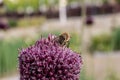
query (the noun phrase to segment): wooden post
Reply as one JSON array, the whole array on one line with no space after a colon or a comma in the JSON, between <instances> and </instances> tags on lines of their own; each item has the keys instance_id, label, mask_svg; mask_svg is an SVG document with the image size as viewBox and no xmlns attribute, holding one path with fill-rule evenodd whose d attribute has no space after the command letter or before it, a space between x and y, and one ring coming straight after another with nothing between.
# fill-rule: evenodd
<instances>
[{"instance_id":1,"label":"wooden post","mask_svg":"<svg viewBox=\"0 0 120 80\"><path fill-rule=\"evenodd\" d=\"M59 0L59 15L60 21L61 23L65 23L67 20L67 15L66 10L67 0Z\"/></svg>"}]
</instances>

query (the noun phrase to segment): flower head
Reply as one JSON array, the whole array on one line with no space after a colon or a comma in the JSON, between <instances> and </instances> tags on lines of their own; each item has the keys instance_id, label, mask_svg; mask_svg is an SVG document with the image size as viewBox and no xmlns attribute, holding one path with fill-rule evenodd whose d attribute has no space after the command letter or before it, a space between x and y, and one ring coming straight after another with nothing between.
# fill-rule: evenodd
<instances>
[{"instance_id":1,"label":"flower head","mask_svg":"<svg viewBox=\"0 0 120 80\"><path fill-rule=\"evenodd\" d=\"M57 44L58 43L54 40L56 36L52 35L49 35L48 38L42 38L35 43L34 45L20 51L19 58L20 77L20 80L79 80L81 65L82 67L82 62L80 54L77 53L73 51L66 47L62 47Z\"/></svg>"}]
</instances>

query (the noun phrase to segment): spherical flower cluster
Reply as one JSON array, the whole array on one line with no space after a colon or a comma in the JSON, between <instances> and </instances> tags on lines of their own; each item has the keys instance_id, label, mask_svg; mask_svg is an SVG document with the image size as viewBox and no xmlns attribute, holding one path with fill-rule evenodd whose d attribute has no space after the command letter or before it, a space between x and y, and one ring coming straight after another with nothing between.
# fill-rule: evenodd
<instances>
[{"instance_id":1,"label":"spherical flower cluster","mask_svg":"<svg viewBox=\"0 0 120 80\"><path fill-rule=\"evenodd\" d=\"M82 67L82 62L80 54L74 52L68 48L64 47L62 47L56 43L54 39L55 39L56 36L52 35L49 35L48 38L42 38L38 41L32 46L29 47L25 49L22 49L19 53L19 64L20 76L20 80L79 80L81 65Z\"/></svg>"}]
</instances>

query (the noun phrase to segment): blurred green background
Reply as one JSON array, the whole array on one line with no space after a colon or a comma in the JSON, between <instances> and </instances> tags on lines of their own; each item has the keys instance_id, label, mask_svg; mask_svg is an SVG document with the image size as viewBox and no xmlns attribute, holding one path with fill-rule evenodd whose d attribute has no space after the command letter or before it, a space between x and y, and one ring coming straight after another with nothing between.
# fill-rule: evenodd
<instances>
[{"instance_id":1,"label":"blurred green background","mask_svg":"<svg viewBox=\"0 0 120 80\"><path fill-rule=\"evenodd\" d=\"M120 66L119 62L120 56L120 6L120 0L62 0L49 0L0 0L0 80L19 80L18 59L18 54L19 56L18 50L29 46L33 44L39 39L41 35L46 38L49 33L58 35L64 32L66 32L70 33L71 37L70 42L70 48L75 51L79 52L82 55L84 64L80 75L80 80L120 80L120 75L119 77L120 71Z\"/></svg>"}]
</instances>

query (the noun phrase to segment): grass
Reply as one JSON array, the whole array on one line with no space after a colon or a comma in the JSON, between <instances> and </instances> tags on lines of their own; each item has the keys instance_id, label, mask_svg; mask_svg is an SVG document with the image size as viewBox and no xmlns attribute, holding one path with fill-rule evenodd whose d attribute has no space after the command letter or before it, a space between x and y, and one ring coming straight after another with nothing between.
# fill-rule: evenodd
<instances>
[{"instance_id":1,"label":"grass","mask_svg":"<svg viewBox=\"0 0 120 80\"><path fill-rule=\"evenodd\" d=\"M17 65L16 67L17 62L18 50L17 52L18 48L21 48L19 47L23 46L23 42L21 41L16 41L12 42L11 40L11 42L7 41L0 41L1 46L0 47L0 73L3 74L9 71L11 71L17 67Z\"/></svg>"},{"instance_id":2,"label":"grass","mask_svg":"<svg viewBox=\"0 0 120 80\"><path fill-rule=\"evenodd\" d=\"M113 32L112 43L112 49L116 51L119 51L120 49L120 28L116 28Z\"/></svg>"},{"instance_id":3,"label":"grass","mask_svg":"<svg viewBox=\"0 0 120 80\"><path fill-rule=\"evenodd\" d=\"M25 42L21 39L15 39L11 40L7 41L9 40L1 40L0 43L0 74L3 75L6 73L12 72L12 71L16 70L18 66L17 67L18 61L17 59L18 55L18 49L22 49L20 48L25 47L27 46Z\"/></svg>"},{"instance_id":4,"label":"grass","mask_svg":"<svg viewBox=\"0 0 120 80\"><path fill-rule=\"evenodd\" d=\"M86 69L84 68L83 67L80 75L80 79L78 80L95 80L93 75L90 76L86 75Z\"/></svg>"}]
</instances>

